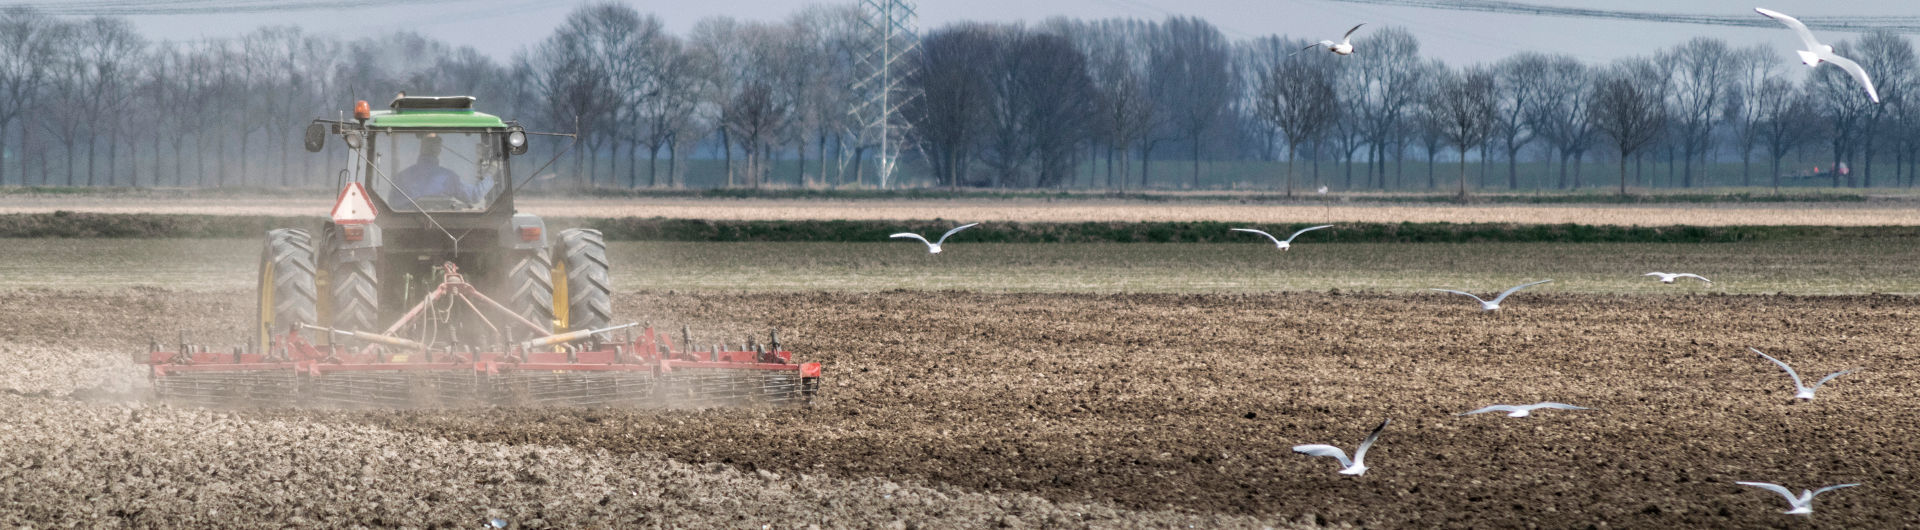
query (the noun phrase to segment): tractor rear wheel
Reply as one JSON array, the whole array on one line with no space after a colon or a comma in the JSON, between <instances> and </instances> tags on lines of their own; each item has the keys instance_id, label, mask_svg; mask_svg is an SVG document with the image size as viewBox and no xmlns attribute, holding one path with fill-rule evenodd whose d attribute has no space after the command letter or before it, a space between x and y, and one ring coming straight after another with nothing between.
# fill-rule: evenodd
<instances>
[{"instance_id":1,"label":"tractor rear wheel","mask_svg":"<svg viewBox=\"0 0 1920 530\"><path fill-rule=\"evenodd\" d=\"M577 228L560 231L555 250L558 257L553 282L562 294L557 300L555 311L563 316L559 319L568 331L606 328L612 320L611 291L609 276L609 262L602 234L598 230Z\"/></svg>"},{"instance_id":2,"label":"tractor rear wheel","mask_svg":"<svg viewBox=\"0 0 1920 530\"><path fill-rule=\"evenodd\" d=\"M379 295L376 262L372 260L359 260L345 261L329 258L328 273L331 309L331 328L349 331L378 332L383 331L375 327L379 309L378 300Z\"/></svg>"},{"instance_id":3,"label":"tractor rear wheel","mask_svg":"<svg viewBox=\"0 0 1920 530\"><path fill-rule=\"evenodd\" d=\"M553 308L554 287L551 278L552 261L546 249L532 250L512 250L501 253L502 265L498 278L500 286L495 292L500 294L498 301L517 314L539 326L542 334L551 333L554 319ZM532 336L524 325L517 323L506 323L502 330L510 330L507 335L524 339Z\"/></svg>"},{"instance_id":4,"label":"tractor rear wheel","mask_svg":"<svg viewBox=\"0 0 1920 530\"><path fill-rule=\"evenodd\" d=\"M379 313L378 262L370 256L349 260L343 254L351 250L337 248L339 229L337 225L328 222L323 233L324 240L318 268L322 273L320 280L316 285L322 295L319 314L323 317L323 325L339 330L377 332L376 323ZM326 337L325 343L335 343L335 337Z\"/></svg>"},{"instance_id":5,"label":"tractor rear wheel","mask_svg":"<svg viewBox=\"0 0 1920 530\"><path fill-rule=\"evenodd\" d=\"M311 238L305 231L296 229L276 229L268 232L259 266L257 291L255 352L268 353L272 336L284 333L301 324L314 324L317 320L317 295L315 285L315 264Z\"/></svg>"}]
</instances>

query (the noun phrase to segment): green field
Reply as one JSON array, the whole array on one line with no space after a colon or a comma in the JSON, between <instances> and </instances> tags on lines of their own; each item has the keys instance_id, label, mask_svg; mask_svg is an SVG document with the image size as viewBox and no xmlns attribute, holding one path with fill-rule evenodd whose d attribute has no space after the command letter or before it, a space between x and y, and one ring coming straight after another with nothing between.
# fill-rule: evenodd
<instances>
[{"instance_id":1,"label":"green field","mask_svg":"<svg viewBox=\"0 0 1920 530\"><path fill-rule=\"evenodd\" d=\"M1920 277L1910 266L1920 258L1920 247L1888 239L1863 241L1804 241L1697 244L1627 243L1304 243L1287 253L1259 243L1153 244L952 244L941 256L928 255L918 243L730 243L612 242L617 289L756 291L946 289L998 292L1246 292L1329 289L1404 292L1440 287L1489 292L1529 280L1555 278L1543 291L1603 293L1701 292L1819 294L1920 293ZM240 239L131 240L0 239L9 251L0 254L0 289L42 288L77 289L147 286L187 290L251 289L259 243ZM1654 271L1700 273L1718 283L1663 285L1639 274Z\"/></svg>"}]
</instances>

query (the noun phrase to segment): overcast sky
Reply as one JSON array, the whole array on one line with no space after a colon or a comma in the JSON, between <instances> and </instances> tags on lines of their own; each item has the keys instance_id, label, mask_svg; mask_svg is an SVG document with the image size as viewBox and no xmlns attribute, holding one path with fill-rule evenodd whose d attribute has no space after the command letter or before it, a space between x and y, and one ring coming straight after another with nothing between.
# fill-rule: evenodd
<instances>
[{"instance_id":1,"label":"overcast sky","mask_svg":"<svg viewBox=\"0 0 1920 530\"><path fill-rule=\"evenodd\" d=\"M1177 14L1208 19L1234 40L1272 34L1333 39L1354 23L1406 26L1421 40L1424 55L1459 65L1494 60L1525 50L1570 54L1589 60L1609 60L1668 47L1698 35L1720 37L1740 46L1767 43L1788 58L1797 41L1788 30L1490 14L1352 4L1321 0L919 0L920 25L925 30L958 21L1038 21L1055 15L1087 19L1118 17L1158 19ZM406 28L503 58L547 36L572 8L589 2L582 0L470 0L404 7L370 7L258 14L141 16L132 18L150 38L179 40L230 37L264 25L296 24L312 32L352 38ZM683 34L700 18L725 15L744 19L778 20L803 5L833 2L798 0L628 1L641 11L658 14L673 32ZM1913 15L1916 0L1766 0L1769 8L1802 16L1838 16ZM1752 14L1752 0L1532 0L1538 4L1666 12ZM1823 31L1824 40L1852 39L1858 35Z\"/></svg>"}]
</instances>

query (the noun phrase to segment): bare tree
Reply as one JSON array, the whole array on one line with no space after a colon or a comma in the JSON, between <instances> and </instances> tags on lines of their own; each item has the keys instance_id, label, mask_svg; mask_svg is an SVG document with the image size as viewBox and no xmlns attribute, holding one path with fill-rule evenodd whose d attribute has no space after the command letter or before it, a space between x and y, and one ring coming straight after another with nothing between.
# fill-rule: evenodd
<instances>
[{"instance_id":1,"label":"bare tree","mask_svg":"<svg viewBox=\"0 0 1920 530\"><path fill-rule=\"evenodd\" d=\"M1777 192L1781 182L1780 160L1790 151L1812 140L1819 132L1821 123L1808 96L1800 91L1792 83L1775 77L1764 82L1757 91L1749 106L1754 110L1757 121L1755 129L1771 161L1771 185Z\"/></svg>"},{"instance_id":2,"label":"bare tree","mask_svg":"<svg viewBox=\"0 0 1920 530\"><path fill-rule=\"evenodd\" d=\"M1914 80L1913 69L1919 67L1912 44L1903 36L1883 30L1866 34L1861 38L1859 46L1860 54L1853 57L1866 69L1880 96L1881 103L1868 107L1862 137L1863 162L1859 169L1864 187L1873 187L1874 146L1883 131L1890 109L1900 106L1907 95L1905 90Z\"/></svg>"},{"instance_id":3,"label":"bare tree","mask_svg":"<svg viewBox=\"0 0 1920 530\"><path fill-rule=\"evenodd\" d=\"M1761 139L1763 114L1759 100L1765 84L1777 77L1781 63L1771 47L1755 46L1736 51L1737 56L1736 64L1741 67L1734 78L1735 85L1730 88L1722 115L1733 137L1735 150L1740 153L1742 162L1742 186L1751 186L1751 154Z\"/></svg>"},{"instance_id":4,"label":"bare tree","mask_svg":"<svg viewBox=\"0 0 1920 530\"><path fill-rule=\"evenodd\" d=\"M1712 149L1713 131L1724 107L1724 101L1742 69L1740 56L1732 51L1723 40L1697 36L1655 60L1671 71L1671 88L1668 92L1675 134L1683 155L1684 187L1694 187L1693 162Z\"/></svg>"},{"instance_id":5,"label":"bare tree","mask_svg":"<svg viewBox=\"0 0 1920 530\"><path fill-rule=\"evenodd\" d=\"M1430 190L1437 189L1436 161L1447 140L1443 130L1444 126L1444 118L1439 114L1440 108L1430 104L1433 98L1423 98L1413 110L1411 121L1419 144L1427 158L1427 181L1426 188ZM1422 93L1432 93L1435 84L1441 80L1446 67L1437 60L1433 60L1433 68L1437 73L1423 80L1421 88Z\"/></svg>"},{"instance_id":6,"label":"bare tree","mask_svg":"<svg viewBox=\"0 0 1920 530\"><path fill-rule=\"evenodd\" d=\"M683 131L689 129L699 102L699 89L697 81L699 77L697 58L686 51L679 39L668 36L659 42L657 79L659 84L657 91L642 98L639 110L642 123L639 144L648 151L648 187L658 186L658 158L663 149L668 150L671 165L678 160L668 144ZM669 185L673 178L674 169L669 169Z\"/></svg>"},{"instance_id":7,"label":"bare tree","mask_svg":"<svg viewBox=\"0 0 1920 530\"><path fill-rule=\"evenodd\" d=\"M608 119L620 104L621 95L614 89L612 73L601 55L608 51L602 46L611 40L603 30L608 27L596 18L596 8L574 11L554 34L519 58L533 74L529 80L544 97L546 118L552 123L573 125L582 136L580 143L586 148L574 150L574 176L585 177L585 184L590 186L598 183L593 169L587 162L590 153L597 153L607 142ZM598 7L611 9L615 6L602 5Z\"/></svg>"},{"instance_id":8,"label":"bare tree","mask_svg":"<svg viewBox=\"0 0 1920 530\"><path fill-rule=\"evenodd\" d=\"M998 56L998 41L986 25L956 25L930 33L923 39L920 53L915 58L917 64L907 82L921 90L922 96L909 101L903 112L912 123L916 138L928 156L936 181L951 188L960 185L968 178L968 166L985 131L988 108L992 97L989 72Z\"/></svg>"},{"instance_id":9,"label":"bare tree","mask_svg":"<svg viewBox=\"0 0 1920 530\"><path fill-rule=\"evenodd\" d=\"M1558 183L1561 188L1577 187L1578 178L1577 173L1573 181L1568 180L1568 164L1590 147L1596 133L1591 119L1594 75L1590 67L1570 56L1556 56L1550 59L1542 88L1543 92L1553 96L1536 99L1530 107L1527 118L1538 135L1557 151L1561 160Z\"/></svg>"},{"instance_id":10,"label":"bare tree","mask_svg":"<svg viewBox=\"0 0 1920 530\"><path fill-rule=\"evenodd\" d=\"M1536 138L1537 132L1528 116L1540 100L1554 95L1546 92L1553 58L1536 52L1527 52L1501 61L1495 65L1497 106L1499 118L1495 125L1492 138L1503 150L1508 163L1508 189L1518 189L1517 161L1519 152Z\"/></svg>"},{"instance_id":11,"label":"bare tree","mask_svg":"<svg viewBox=\"0 0 1920 530\"><path fill-rule=\"evenodd\" d=\"M775 89L765 81L755 81L746 85L724 109L721 122L735 137L739 138L747 156L745 171L749 186L758 187L765 172L765 162L759 148L789 119L790 106L775 93Z\"/></svg>"},{"instance_id":12,"label":"bare tree","mask_svg":"<svg viewBox=\"0 0 1920 530\"><path fill-rule=\"evenodd\" d=\"M1455 147L1460 155L1459 195L1463 198L1467 195L1466 157L1469 149L1484 143L1490 138L1498 118L1494 74L1485 68L1471 67L1457 74L1444 69L1435 73L1440 76L1426 104L1433 108L1441 133Z\"/></svg>"},{"instance_id":13,"label":"bare tree","mask_svg":"<svg viewBox=\"0 0 1920 530\"><path fill-rule=\"evenodd\" d=\"M1287 169L1285 188L1287 196L1292 197L1295 180L1294 165L1298 146L1307 139L1317 137L1331 124L1338 114L1338 100L1334 85L1336 71L1323 54L1289 56L1263 75L1256 91L1256 110L1259 116L1282 132L1286 146ZM1298 48L1296 44L1288 44L1288 48Z\"/></svg>"},{"instance_id":14,"label":"bare tree","mask_svg":"<svg viewBox=\"0 0 1920 530\"><path fill-rule=\"evenodd\" d=\"M57 52L47 59L47 79L44 89L45 101L35 119L61 146L65 161L63 168L66 186L76 185L76 158L79 145L90 132L85 129L89 124L82 118L87 112L87 106L92 104L88 92L91 69L84 56L78 51L82 41L82 33L77 26L59 25L48 35ZM49 176L43 175L42 182L46 183Z\"/></svg>"},{"instance_id":15,"label":"bare tree","mask_svg":"<svg viewBox=\"0 0 1920 530\"><path fill-rule=\"evenodd\" d=\"M1352 115L1369 148L1368 157L1369 167L1368 178L1382 188L1386 186L1384 161L1395 136L1401 134L1411 111L1425 95L1416 90L1431 69L1419 58L1419 41L1405 28L1388 27L1367 35L1356 45L1366 47L1370 52L1349 57L1356 63L1349 69L1352 73L1352 86L1342 92L1353 95Z\"/></svg>"},{"instance_id":16,"label":"bare tree","mask_svg":"<svg viewBox=\"0 0 1920 530\"><path fill-rule=\"evenodd\" d=\"M10 7L0 11L0 153L5 153L6 133L27 108L36 107L48 74L49 64L56 51L55 45L60 23L30 8ZM21 139L16 154L21 174L21 183L26 184L26 164L25 160L27 131L22 127ZM0 186L6 183L6 160L0 156Z\"/></svg>"},{"instance_id":17,"label":"bare tree","mask_svg":"<svg viewBox=\"0 0 1920 530\"><path fill-rule=\"evenodd\" d=\"M1163 23L1153 35L1149 55L1149 96L1166 116L1166 122L1179 137L1188 143L1192 166L1191 187L1199 188L1200 164L1204 138L1225 116L1236 90L1228 42L1215 27L1198 18L1174 17Z\"/></svg>"},{"instance_id":18,"label":"bare tree","mask_svg":"<svg viewBox=\"0 0 1920 530\"><path fill-rule=\"evenodd\" d=\"M1116 157L1124 162L1126 152L1145 139L1155 125L1156 108L1149 96L1148 77L1143 43L1152 28L1152 24L1131 20L1103 20L1075 26L1068 33L1088 58L1088 68L1096 89L1093 125L1094 137L1104 148L1108 186L1124 189L1126 171L1122 170L1119 177L1115 176Z\"/></svg>"},{"instance_id":19,"label":"bare tree","mask_svg":"<svg viewBox=\"0 0 1920 530\"><path fill-rule=\"evenodd\" d=\"M1632 155L1657 137L1666 119L1663 86L1652 81L1650 73L1661 67L1643 58L1624 62L1596 80L1590 118L1597 129L1613 141L1620 155L1620 193L1625 196L1627 187L1626 164Z\"/></svg>"},{"instance_id":20,"label":"bare tree","mask_svg":"<svg viewBox=\"0 0 1920 530\"><path fill-rule=\"evenodd\" d=\"M817 157L813 180L828 185L828 140L841 140L851 117L848 112L853 100L851 88L858 78L859 53L863 50L863 12L855 5L815 6L804 8L788 20L802 40L796 44L796 53L803 55L806 71L800 73L796 85L799 117L794 128L799 162L796 172L805 177L807 164L806 143L810 139Z\"/></svg>"}]
</instances>

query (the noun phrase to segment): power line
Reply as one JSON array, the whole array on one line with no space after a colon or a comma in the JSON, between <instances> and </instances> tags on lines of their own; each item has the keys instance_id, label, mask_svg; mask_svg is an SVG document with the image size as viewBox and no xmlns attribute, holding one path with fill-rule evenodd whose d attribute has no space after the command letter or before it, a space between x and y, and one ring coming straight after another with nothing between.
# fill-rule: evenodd
<instances>
[{"instance_id":1,"label":"power line","mask_svg":"<svg viewBox=\"0 0 1920 530\"><path fill-rule=\"evenodd\" d=\"M1329 2L1506 14L1636 21L1741 27L1779 28L1779 23L1755 14L1724 14L1672 13L1549 6L1506 0L1323 0ZM1860 17L1810 16L1797 18L1813 29L1853 32L1885 30L1901 33L1920 33L1920 16L1882 16Z\"/></svg>"},{"instance_id":2,"label":"power line","mask_svg":"<svg viewBox=\"0 0 1920 530\"><path fill-rule=\"evenodd\" d=\"M149 16L268 13L347 9L375 7L398 7L450 3L458 0L82 0L54 2L13 2L0 4L0 8L29 8L44 14L56 16Z\"/></svg>"}]
</instances>

